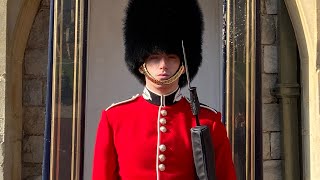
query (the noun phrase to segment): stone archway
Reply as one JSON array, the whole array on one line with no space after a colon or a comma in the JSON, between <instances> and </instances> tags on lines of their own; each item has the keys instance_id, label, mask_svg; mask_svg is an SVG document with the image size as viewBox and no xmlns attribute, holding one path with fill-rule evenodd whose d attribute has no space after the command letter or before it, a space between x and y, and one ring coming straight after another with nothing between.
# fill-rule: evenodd
<instances>
[{"instance_id":1,"label":"stone archway","mask_svg":"<svg viewBox=\"0 0 320 180\"><path fill-rule=\"evenodd\" d=\"M317 150L320 146L320 134L319 130L320 126L319 121L319 74L318 76L319 67L317 67L317 61L319 61L318 54L319 49L317 44L320 39L318 35L319 33L319 24L317 18L319 15L319 10L317 0L285 0L286 5L293 25L297 41L300 54L301 70L301 100L302 120L301 124L302 142L302 155L303 179L317 179L320 175L320 171L317 170L320 164L320 157L316 155L318 154Z\"/></svg>"},{"instance_id":2,"label":"stone archway","mask_svg":"<svg viewBox=\"0 0 320 180\"><path fill-rule=\"evenodd\" d=\"M37 14L41 0L12 0L7 2L7 12L7 17L17 17L15 18L10 18L6 25L7 29L13 30L11 32L7 32L7 41L6 58L5 62L1 62L6 67L5 74L5 95L4 93L5 102L3 105L5 110L3 123L4 129L4 146L2 148L4 160L1 162L3 169L0 176L4 179L21 179L21 168L22 132L22 84L23 60L27 42L32 25L36 14ZM12 29L10 28L13 23Z\"/></svg>"}]
</instances>

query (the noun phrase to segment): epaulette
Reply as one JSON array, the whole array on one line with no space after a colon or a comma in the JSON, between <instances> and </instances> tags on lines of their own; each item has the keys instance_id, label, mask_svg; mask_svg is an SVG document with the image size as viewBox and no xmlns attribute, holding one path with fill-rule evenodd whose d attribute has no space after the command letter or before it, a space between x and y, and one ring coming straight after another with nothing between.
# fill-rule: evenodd
<instances>
[{"instance_id":1,"label":"epaulette","mask_svg":"<svg viewBox=\"0 0 320 180\"><path fill-rule=\"evenodd\" d=\"M121 104L127 103L136 99L139 95L140 94L135 94L137 95L132 96L132 98L122 101L115 103L113 103L107 108L104 110L106 111L111 108L117 106Z\"/></svg>"},{"instance_id":2,"label":"epaulette","mask_svg":"<svg viewBox=\"0 0 320 180\"><path fill-rule=\"evenodd\" d=\"M202 107L212 111L217 114L218 112L218 111L211 107L205 104L200 103L200 107ZM191 103L190 99L186 97L185 97L188 102Z\"/></svg>"},{"instance_id":3,"label":"epaulette","mask_svg":"<svg viewBox=\"0 0 320 180\"><path fill-rule=\"evenodd\" d=\"M202 107L210 110L217 114L218 112L218 111L211 107L205 104L200 103L200 107Z\"/></svg>"}]
</instances>

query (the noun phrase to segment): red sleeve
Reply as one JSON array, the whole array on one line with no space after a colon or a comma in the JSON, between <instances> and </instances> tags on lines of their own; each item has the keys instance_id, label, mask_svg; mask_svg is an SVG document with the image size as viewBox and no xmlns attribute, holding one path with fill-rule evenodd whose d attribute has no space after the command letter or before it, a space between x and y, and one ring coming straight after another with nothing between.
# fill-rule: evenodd
<instances>
[{"instance_id":1,"label":"red sleeve","mask_svg":"<svg viewBox=\"0 0 320 180\"><path fill-rule=\"evenodd\" d=\"M103 111L101 117L100 122L98 126L96 138L95 148L94 152L93 169L92 180L116 180L118 176L117 171L117 156L114 144L113 137L113 132L112 128L109 123L107 118L106 111Z\"/></svg>"},{"instance_id":2,"label":"red sleeve","mask_svg":"<svg viewBox=\"0 0 320 180\"><path fill-rule=\"evenodd\" d=\"M215 157L216 179L219 180L236 180L236 175L232 158L231 150L229 140L226 133L226 130L223 124L219 121L215 121L213 124L213 141L215 153L214 155Z\"/></svg>"}]
</instances>

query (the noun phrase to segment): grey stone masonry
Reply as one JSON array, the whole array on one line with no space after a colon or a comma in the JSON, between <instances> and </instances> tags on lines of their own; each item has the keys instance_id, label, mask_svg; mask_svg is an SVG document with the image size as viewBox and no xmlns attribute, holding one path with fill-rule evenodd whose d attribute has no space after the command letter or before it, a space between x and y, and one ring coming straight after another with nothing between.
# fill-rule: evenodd
<instances>
[{"instance_id":1,"label":"grey stone masonry","mask_svg":"<svg viewBox=\"0 0 320 180\"><path fill-rule=\"evenodd\" d=\"M42 163L43 151L43 143L44 139L43 136L28 136L23 139L23 161L27 163Z\"/></svg>"},{"instance_id":2,"label":"grey stone masonry","mask_svg":"<svg viewBox=\"0 0 320 180\"><path fill-rule=\"evenodd\" d=\"M263 51L263 68L265 73L278 73L278 59L277 46L264 46Z\"/></svg>"},{"instance_id":3,"label":"grey stone masonry","mask_svg":"<svg viewBox=\"0 0 320 180\"><path fill-rule=\"evenodd\" d=\"M261 43L266 45L270 45L275 43L276 41L276 16L272 15L262 15L261 18Z\"/></svg>"},{"instance_id":4,"label":"grey stone masonry","mask_svg":"<svg viewBox=\"0 0 320 180\"><path fill-rule=\"evenodd\" d=\"M277 6L278 0L263 0L265 1L261 1L261 11L265 14L277 14Z\"/></svg>"},{"instance_id":5,"label":"grey stone masonry","mask_svg":"<svg viewBox=\"0 0 320 180\"><path fill-rule=\"evenodd\" d=\"M271 159L271 152L270 137L270 133L265 133L267 132L263 133L263 158L264 160L268 160Z\"/></svg>"},{"instance_id":6,"label":"grey stone masonry","mask_svg":"<svg viewBox=\"0 0 320 180\"><path fill-rule=\"evenodd\" d=\"M280 180L282 179L281 170L281 161L279 160L268 160L263 162L263 180Z\"/></svg>"},{"instance_id":7,"label":"grey stone masonry","mask_svg":"<svg viewBox=\"0 0 320 180\"><path fill-rule=\"evenodd\" d=\"M278 100L273 92L274 88L276 88L278 81L278 52L277 19L277 6L278 0L260 0L261 13L260 17L261 21L261 47L261 59L262 72L261 76L262 82L262 124L263 136L262 134L263 142L263 180L282 180L281 157L281 152L280 111L280 107L278 103Z\"/></svg>"},{"instance_id":8,"label":"grey stone masonry","mask_svg":"<svg viewBox=\"0 0 320 180\"><path fill-rule=\"evenodd\" d=\"M49 14L50 12L48 8L46 7L41 7L38 13L35 18L29 37L27 47L28 49L43 48L47 48L48 44L48 39L49 19Z\"/></svg>"},{"instance_id":9,"label":"grey stone masonry","mask_svg":"<svg viewBox=\"0 0 320 180\"><path fill-rule=\"evenodd\" d=\"M36 80L38 79L33 79L29 80L25 79L23 82L24 89L23 90L23 104L27 106L29 105L32 106L39 106L43 105L42 102L42 90L43 86L42 85L42 81Z\"/></svg>"},{"instance_id":10,"label":"grey stone masonry","mask_svg":"<svg viewBox=\"0 0 320 180\"><path fill-rule=\"evenodd\" d=\"M281 157L281 147L280 149L281 145L280 143L281 141L281 137L280 132L274 132L272 133L271 134L270 142L271 148L271 158L274 159L280 159Z\"/></svg>"},{"instance_id":11,"label":"grey stone masonry","mask_svg":"<svg viewBox=\"0 0 320 180\"><path fill-rule=\"evenodd\" d=\"M37 49L27 49L25 53L25 64L24 62L25 68L25 74L39 77L46 77L47 73L48 52L48 50L49 49L45 48Z\"/></svg>"},{"instance_id":12,"label":"grey stone masonry","mask_svg":"<svg viewBox=\"0 0 320 180\"><path fill-rule=\"evenodd\" d=\"M275 74L262 74L262 102L268 104L273 103L277 103L277 98L271 93L272 89L276 87L277 79L277 75Z\"/></svg>"},{"instance_id":13,"label":"grey stone masonry","mask_svg":"<svg viewBox=\"0 0 320 180\"><path fill-rule=\"evenodd\" d=\"M38 178L40 176L41 178L42 168L42 164L29 163L25 163L22 173L22 175L23 179L27 179L26 180Z\"/></svg>"},{"instance_id":14,"label":"grey stone masonry","mask_svg":"<svg viewBox=\"0 0 320 180\"><path fill-rule=\"evenodd\" d=\"M5 83L4 81L0 81L0 102L4 104L5 102ZM0 118L3 118L4 120L5 116L5 107L3 106L1 106L0 111ZM4 124L4 121L1 121L1 123L3 122Z\"/></svg>"},{"instance_id":15,"label":"grey stone masonry","mask_svg":"<svg viewBox=\"0 0 320 180\"><path fill-rule=\"evenodd\" d=\"M277 104L263 104L262 111L262 119L263 123L262 124L263 132L278 131L280 131L280 126L279 115L280 117L279 109L279 105Z\"/></svg>"},{"instance_id":16,"label":"grey stone masonry","mask_svg":"<svg viewBox=\"0 0 320 180\"><path fill-rule=\"evenodd\" d=\"M24 135L43 135L44 129L45 107L24 107L23 112L23 119L24 119L23 123L23 127Z\"/></svg>"},{"instance_id":17,"label":"grey stone masonry","mask_svg":"<svg viewBox=\"0 0 320 180\"><path fill-rule=\"evenodd\" d=\"M43 150L45 114L46 84L48 53L48 41L49 19L49 0L42 0L40 8L36 16L32 26L24 56L23 73L23 129L22 152L22 180L41 180L42 170Z\"/></svg>"},{"instance_id":18,"label":"grey stone masonry","mask_svg":"<svg viewBox=\"0 0 320 180\"><path fill-rule=\"evenodd\" d=\"M50 5L50 0L42 0L41 6L43 9L47 7L48 9Z\"/></svg>"}]
</instances>

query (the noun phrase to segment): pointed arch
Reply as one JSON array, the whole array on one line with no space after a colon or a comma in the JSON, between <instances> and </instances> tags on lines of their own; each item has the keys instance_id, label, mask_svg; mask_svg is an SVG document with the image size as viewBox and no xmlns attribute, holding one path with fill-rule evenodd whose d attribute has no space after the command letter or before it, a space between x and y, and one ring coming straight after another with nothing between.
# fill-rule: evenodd
<instances>
[{"instance_id":1,"label":"pointed arch","mask_svg":"<svg viewBox=\"0 0 320 180\"><path fill-rule=\"evenodd\" d=\"M33 22L39 8L41 0L17 0L15 3L11 2L7 4L7 13L12 12L18 12L17 18L7 23L7 30L10 23L14 25L13 31L6 34L11 38L7 42L7 56L5 64L6 68L5 93L5 120L4 118L5 133L4 160L3 175L4 179L21 179L21 167L22 133L22 75L23 67L22 69L24 55L28 39ZM17 6L17 4L21 4L21 6Z\"/></svg>"},{"instance_id":2,"label":"pointed arch","mask_svg":"<svg viewBox=\"0 0 320 180\"><path fill-rule=\"evenodd\" d=\"M317 169L320 161L320 157L316 155L319 148L320 138L319 109L319 94L320 96L319 88L320 81L319 70L319 66L317 62L320 60L319 49L320 45L319 44L320 40L319 35L319 16L320 12L319 3L317 0L285 0L289 15L292 22L299 50L301 71L301 103L302 119L301 123L302 143L302 159L303 179L315 179L320 176L320 173Z\"/></svg>"}]
</instances>

